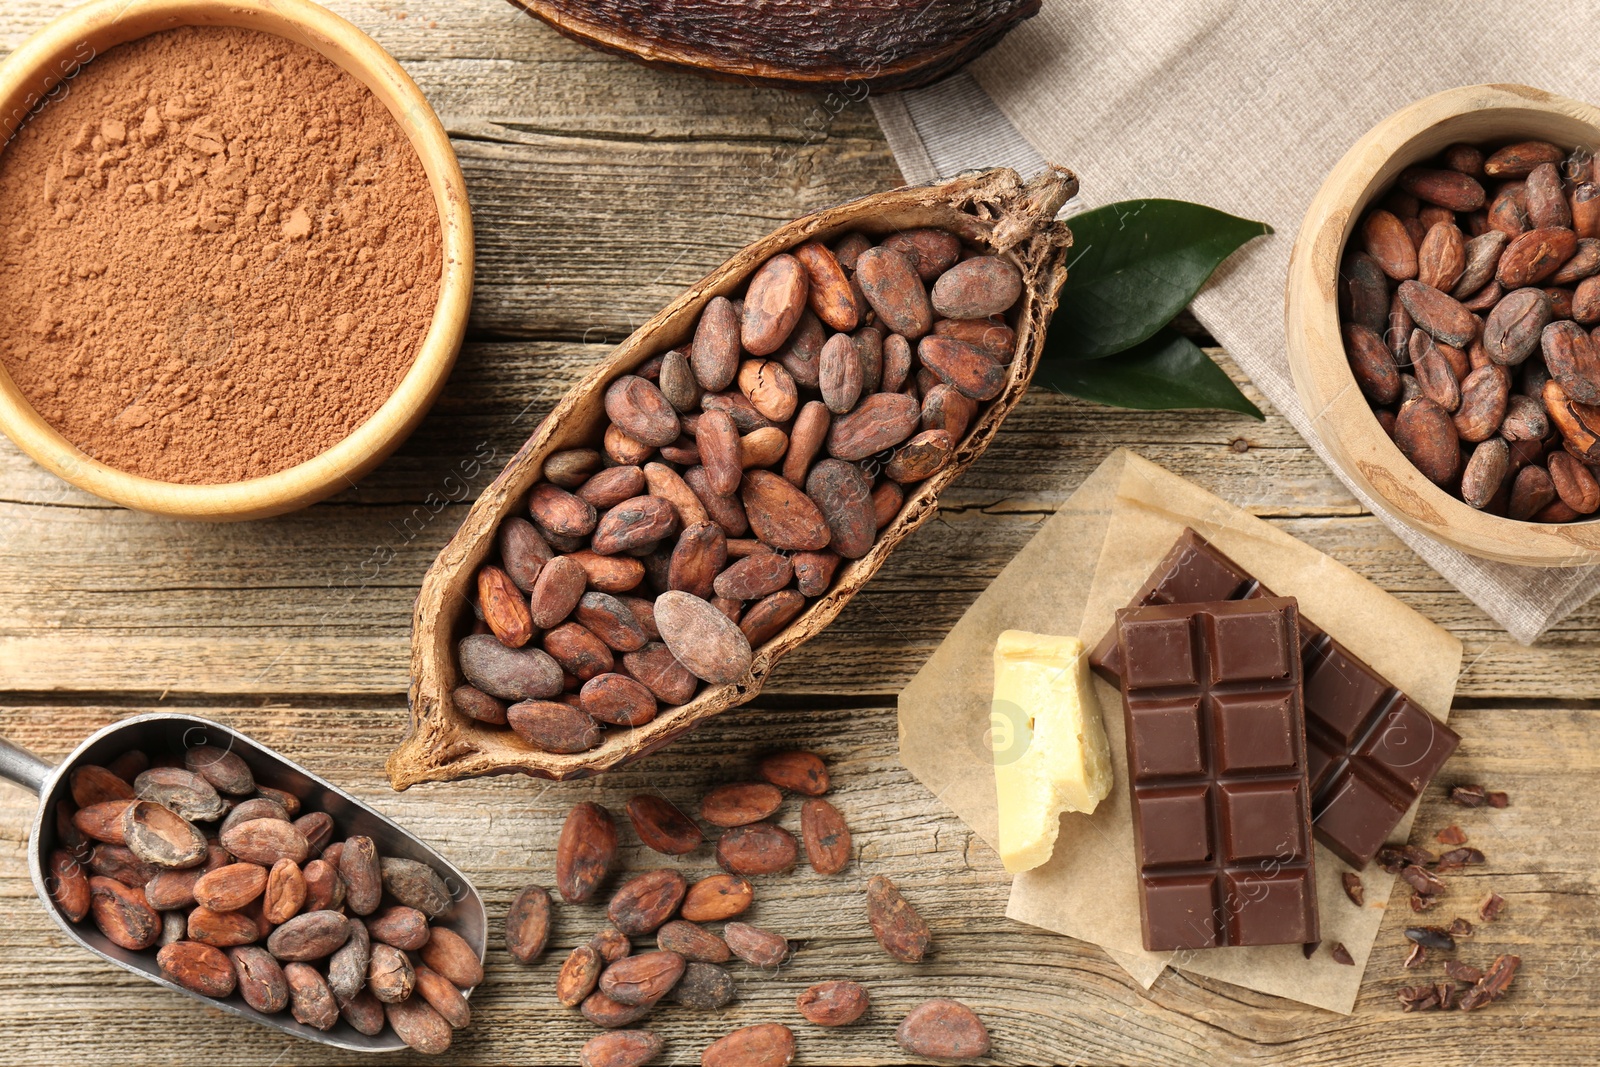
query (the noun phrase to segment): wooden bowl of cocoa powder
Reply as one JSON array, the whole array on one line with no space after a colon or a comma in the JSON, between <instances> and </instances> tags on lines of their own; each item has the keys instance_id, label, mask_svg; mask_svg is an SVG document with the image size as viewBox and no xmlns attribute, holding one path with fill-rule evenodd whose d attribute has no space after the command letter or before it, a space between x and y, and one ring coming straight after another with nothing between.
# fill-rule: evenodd
<instances>
[{"instance_id":1,"label":"wooden bowl of cocoa powder","mask_svg":"<svg viewBox=\"0 0 1600 1067\"><path fill-rule=\"evenodd\" d=\"M1331 172L1306 213L1293 250L1286 287L1287 354L1300 399L1320 438L1348 474L1412 528L1471 555L1502 562L1539 567L1570 567L1600 562L1600 521L1535 522L1515 520L1474 508L1432 482L1405 456L1380 423L1352 374L1341 332L1338 286L1345 249L1365 212L1394 185L1402 169L1431 159L1453 144L1493 146L1538 139L1567 149L1600 147L1600 108L1528 87L1516 85L1477 85L1446 91L1413 103L1381 122L1354 144Z\"/></svg>"},{"instance_id":2,"label":"wooden bowl of cocoa powder","mask_svg":"<svg viewBox=\"0 0 1600 1067\"><path fill-rule=\"evenodd\" d=\"M260 518L304 507L353 484L410 435L443 387L464 335L471 295L473 239L464 180L444 129L416 85L387 53L353 25L307 0L95 0L45 26L0 64L0 351L0 428L30 457L76 486L128 508L214 522Z\"/></svg>"}]
</instances>

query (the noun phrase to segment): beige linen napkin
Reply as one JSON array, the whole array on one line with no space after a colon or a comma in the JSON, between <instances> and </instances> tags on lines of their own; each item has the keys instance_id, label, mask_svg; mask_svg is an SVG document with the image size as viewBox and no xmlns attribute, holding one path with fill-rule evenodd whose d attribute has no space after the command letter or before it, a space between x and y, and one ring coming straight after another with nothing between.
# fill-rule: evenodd
<instances>
[{"instance_id":1,"label":"beige linen napkin","mask_svg":"<svg viewBox=\"0 0 1600 1067\"><path fill-rule=\"evenodd\" d=\"M1008 627L1075 636L1095 645L1184 527L1193 527L1275 591L1299 599L1303 612L1439 718L1447 716L1462 656L1460 641L1354 572L1286 533L1130 452L1118 449L1082 484L969 609L898 698L903 764L992 846L997 836L995 789L989 740L993 642ZM1006 914L1011 918L1099 944L1146 988L1167 965L1339 1012L1351 1011L1394 879L1376 866L1362 872L1368 905L1358 909L1344 895L1341 876L1349 868L1319 844L1315 853L1322 947L1309 961L1297 945L1174 953L1147 953L1142 948L1121 702L1116 690L1096 677L1095 686L1111 748L1116 784L1092 815L1066 815L1052 860L1016 877ZM1334 940L1346 945L1356 966L1339 965L1329 954ZM1414 807L1392 839L1405 839Z\"/></svg>"},{"instance_id":2,"label":"beige linen napkin","mask_svg":"<svg viewBox=\"0 0 1600 1067\"><path fill-rule=\"evenodd\" d=\"M1187 199L1272 224L1277 235L1253 243L1224 267L1194 302L1194 312L1273 404L1343 478L1314 436L1294 392L1284 352L1282 309L1284 275L1298 224L1324 176L1354 141L1382 118L1418 98L1458 85L1518 81L1579 99L1600 101L1600 71L1587 44L1600 34L1600 7L1539 1L1509 9L1491 4L1394 3L1389 0L1287 4L1270 0L1149 5L1128 0L1048 0L1041 12L962 73L922 91L873 97L873 105L907 181L924 182L972 167L1004 164L1032 174L1046 158L1077 169L1083 181L1083 208L1141 196ZM1549 571L1478 560L1412 532L1352 485L1351 491L1417 553L1524 644L1600 592L1600 566Z\"/></svg>"}]
</instances>

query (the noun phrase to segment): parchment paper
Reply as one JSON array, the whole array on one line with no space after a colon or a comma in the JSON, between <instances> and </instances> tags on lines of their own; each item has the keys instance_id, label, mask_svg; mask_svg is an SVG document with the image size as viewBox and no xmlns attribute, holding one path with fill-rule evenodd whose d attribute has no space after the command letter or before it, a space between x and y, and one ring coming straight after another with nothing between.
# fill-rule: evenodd
<instances>
[{"instance_id":1,"label":"parchment paper","mask_svg":"<svg viewBox=\"0 0 1600 1067\"><path fill-rule=\"evenodd\" d=\"M904 764L992 847L997 837L992 758L987 738L994 639L1006 627L1078 636L1089 645L1098 641L1186 524L1194 528L1278 593L1298 597L1303 612L1441 719L1446 717L1461 664L1461 645L1451 635L1334 560L1221 499L1126 450L1118 450L1089 477L969 609L898 699L902 758ZM1359 910L1346 899L1339 877L1348 867L1320 845L1315 852L1323 949L1307 961L1298 945L1159 954L1142 950L1120 696L1098 678L1095 684L1112 752L1116 785L1092 816L1067 815L1051 862L1016 878L1007 912L1011 918L1099 944L1147 988L1167 965L1343 1013L1350 1012L1394 879L1375 866L1362 873L1368 905ZM1333 963L1327 945L1341 940L1356 961L1353 967ZM1415 809L1395 833L1403 841Z\"/></svg>"}]
</instances>

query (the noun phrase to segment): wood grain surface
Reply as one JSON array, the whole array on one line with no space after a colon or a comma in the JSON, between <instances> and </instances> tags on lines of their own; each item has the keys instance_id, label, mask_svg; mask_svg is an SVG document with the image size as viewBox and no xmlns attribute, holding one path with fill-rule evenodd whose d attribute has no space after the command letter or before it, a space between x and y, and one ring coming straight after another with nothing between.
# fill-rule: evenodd
<instances>
[{"instance_id":1,"label":"wood grain surface","mask_svg":"<svg viewBox=\"0 0 1600 1067\"><path fill-rule=\"evenodd\" d=\"M64 486L0 439L0 734L56 759L96 727L146 709L180 707L225 720L349 789L427 839L471 874L497 918L523 884L552 882L554 834L571 803L593 798L618 811L634 792L657 792L687 807L707 786L748 774L750 756L783 744L812 746L833 763L837 802L855 832L859 859L836 879L803 872L759 881L755 921L796 939L800 951L775 975L741 969L739 1002L710 1016L660 1009L649 1023L668 1040L662 1063L696 1064L702 1047L732 1027L767 1020L796 1027L802 1064L903 1063L893 1026L920 999L944 994L968 1001L991 1027L994 1063L1588 1064L1600 1057L1595 990L1599 835L1587 809L1600 787L1600 607L1583 608L1532 649L1518 646L1359 507L1280 417L1113 412L1035 389L1008 422L993 448L948 492L940 516L907 542L829 631L786 660L759 702L723 716L665 752L601 780L557 785L513 777L390 792L382 762L404 731L410 608L421 575L481 489L571 381L673 295L742 245L795 215L900 181L865 103L806 97L650 71L576 46L498 0L340 0L331 4L398 56L452 131L470 186L480 251L471 340L437 409L396 456L351 490L296 516L236 526L178 524L117 510ZM1458 821L1489 863L1454 877L1441 917L1470 913L1488 888L1508 898L1507 912L1457 953L1480 964L1507 950L1524 957L1512 998L1481 1013L1400 1014L1394 992L1419 976L1402 968L1406 897L1396 892L1353 1016L1347 1018L1169 972L1146 994L1098 949L1005 920L1006 878L997 858L897 763L893 698L969 603L1115 445L1128 445L1340 559L1460 636L1468 650L1452 720L1465 741L1443 777L1510 791L1507 811L1460 811L1430 789L1413 840ZM150 986L69 946L34 900L25 860L32 796L0 786L0 1063L226 1065L361 1062L251 1026ZM566 907L546 960L523 969L494 943L469 1027L441 1063L571 1064L592 1029L550 993L559 960L601 922L599 907ZM866 931L861 887L872 872L893 877L934 927L936 954L916 968L889 962ZM854 977L871 987L875 1006L862 1025L834 1033L800 1022L792 1000L808 983ZM0 53L68 6L64 0L12 0L0 5ZM625 836L628 865L710 873L710 849L665 864Z\"/></svg>"}]
</instances>

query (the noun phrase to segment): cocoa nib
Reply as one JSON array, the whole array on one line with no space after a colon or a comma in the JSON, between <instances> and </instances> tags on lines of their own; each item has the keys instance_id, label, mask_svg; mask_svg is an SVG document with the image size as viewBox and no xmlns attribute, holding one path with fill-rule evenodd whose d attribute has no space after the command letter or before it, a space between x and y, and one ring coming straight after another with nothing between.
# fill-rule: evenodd
<instances>
[{"instance_id":1,"label":"cocoa nib","mask_svg":"<svg viewBox=\"0 0 1600 1067\"><path fill-rule=\"evenodd\" d=\"M1506 903L1504 898L1493 892L1489 892L1480 903L1478 911L1481 919L1486 922L1495 921Z\"/></svg>"},{"instance_id":2,"label":"cocoa nib","mask_svg":"<svg viewBox=\"0 0 1600 1067\"><path fill-rule=\"evenodd\" d=\"M1406 969L1412 969L1426 962L1427 950L1421 943L1414 943L1411 948L1403 964Z\"/></svg>"},{"instance_id":3,"label":"cocoa nib","mask_svg":"<svg viewBox=\"0 0 1600 1067\"><path fill-rule=\"evenodd\" d=\"M1436 867L1437 871L1447 871L1458 870L1470 865L1482 865L1485 861L1484 855L1479 849L1468 847L1463 847L1450 850L1439 857Z\"/></svg>"},{"instance_id":4,"label":"cocoa nib","mask_svg":"<svg viewBox=\"0 0 1600 1067\"><path fill-rule=\"evenodd\" d=\"M1393 874L1399 874L1407 862L1401 850L1390 846L1385 846L1378 851L1375 858L1380 867L1388 873Z\"/></svg>"},{"instance_id":5,"label":"cocoa nib","mask_svg":"<svg viewBox=\"0 0 1600 1067\"><path fill-rule=\"evenodd\" d=\"M1402 869L1401 877L1415 889L1418 894L1425 896L1443 896L1447 891L1445 884L1432 873L1413 863Z\"/></svg>"},{"instance_id":6,"label":"cocoa nib","mask_svg":"<svg viewBox=\"0 0 1600 1067\"><path fill-rule=\"evenodd\" d=\"M1440 844L1455 845L1464 845L1468 839L1466 834L1458 825L1451 825L1437 832L1436 839Z\"/></svg>"},{"instance_id":7,"label":"cocoa nib","mask_svg":"<svg viewBox=\"0 0 1600 1067\"><path fill-rule=\"evenodd\" d=\"M1482 785L1464 785L1451 788L1449 795L1450 801L1462 807L1471 808L1484 807L1488 802L1487 792Z\"/></svg>"},{"instance_id":8,"label":"cocoa nib","mask_svg":"<svg viewBox=\"0 0 1600 1067\"><path fill-rule=\"evenodd\" d=\"M1502 955L1497 957L1489 969L1475 985L1461 996L1460 1007L1463 1011L1477 1010L1505 996L1520 964L1520 957L1513 955Z\"/></svg>"},{"instance_id":9,"label":"cocoa nib","mask_svg":"<svg viewBox=\"0 0 1600 1067\"><path fill-rule=\"evenodd\" d=\"M1461 961L1453 960L1446 960L1443 966L1446 973L1452 979L1470 984L1476 983L1483 977L1483 973L1479 968Z\"/></svg>"},{"instance_id":10,"label":"cocoa nib","mask_svg":"<svg viewBox=\"0 0 1600 1067\"><path fill-rule=\"evenodd\" d=\"M1331 951L1331 955L1335 962L1344 965L1354 966L1354 962L1353 958L1347 948L1340 942L1335 942L1332 947Z\"/></svg>"},{"instance_id":11,"label":"cocoa nib","mask_svg":"<svg viewBox=\"0 0 1600 1067\"><path fill-rule=\"evenodd\" d=\"M1507 793L1502 791L1490 791L1486 793L1486 798L1490 807L1498 809L1503 809L1509 806L1509 798Z\"/></svg>"},{"instance_id":12,"label":"cocoa nib","mask_svg":"<svg viewBox=\"0 0 1600 1067\"><path fill-rule=\"evenodd\" d=\"M1403 1011L1408 1013L1420 1010L1432 1010L1440 1007L1441 999L1438 989L1435 985L1423 985L1411 987L1403 987L1398 990L1398 999Z\"/></svg>"},{"instance_id":13,"label":"cocoa nib","mask_svg":"<svg viewBox=\"0 0 1600 1067\"><path fill-rule=\"evenodd\" d=\"M1414 912L1421 913L1432 909L1441 902L1438 897L1430 896L1423 896L1417 893L1413 893L1409 900L1410 907Z\"/></svg>"},{"instance_id":14,"label":"cocoa nib","mask_svg":"<svg viewBox=\"0 0 1600 1067\"><path fill-rule=\"evenodd\" d=\"M1364 906L1364 887L1359 875L1353 872L1347 872L1342 873L1342 880L1344 889L1351 902L1359 907Z\"/></svg>"},{"instance_id":15,"label":"cocoa nib","mask_svg":"<svg viewBox=\"0 0 1600 1067\"><path fill-rule=\"evenodd\" d=\"M1470 921L1464 918L1456 917L1447 928L1450 935L1458 939L1470 938L1474 933L1474 928Z\"/></svg>"},{"instance_id":16,"label":"cocoa nib","mask_svg":"<svg viewBox=\"0 0 1600 1067\"><path fill-rule=\"evenodd\" d=\"M1423 926L1419 927L1407 927L1404 931L1404 936L1420 947L1445 951L1453 951L1456 945L1449 929L1441 926Z\"/></svg>"}]
</instances>

